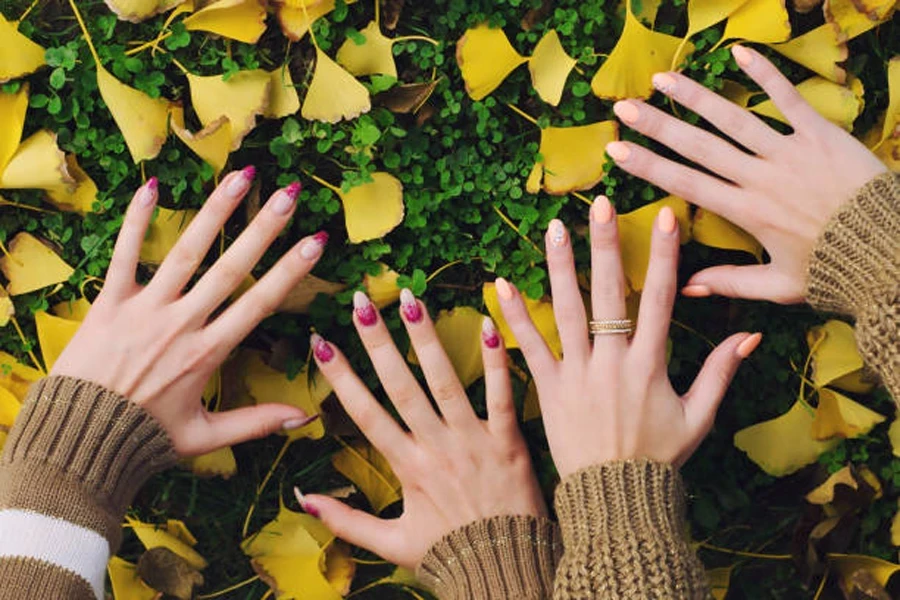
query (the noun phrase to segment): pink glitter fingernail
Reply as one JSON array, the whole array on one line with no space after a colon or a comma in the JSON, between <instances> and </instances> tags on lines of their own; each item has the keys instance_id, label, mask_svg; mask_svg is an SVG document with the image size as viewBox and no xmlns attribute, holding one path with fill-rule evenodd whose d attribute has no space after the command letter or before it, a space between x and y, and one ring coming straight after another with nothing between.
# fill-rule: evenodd
<instances>
[{"instance_id":1,"label":"pink glitter fingernail","mask_svg":"<svg viewBox=\"0 0 900 600\"><path fill-rule=\"evenodd\" d=\"M353 296L354 311L358 321L361 325L366 327L373 326L377 321L378 314L375 307L365 293L358 291Z\"/></svg>"},{"instance_id":2,"label":"pink glitter fingernail","mask_svg":"<svg viewBox=\"0 0 900 600\"><path fill-rule=\"evenodd\" d=\"M313 334L311 338L311 344L316 358L322 363L326 363L333 359L335 355L334 351L328 343L319 334Z\"/></svg>"},{"instance_id":3,"label":"pink glitter fingernail","mask_svg":"<svg viewBox=\"0 0 900 600\"><path fill-rule=\"evenodd\" d=\"M413 293L408 289L404 288L401 292L400 296L401 306L401 312L406 321L410 323L417 323L421 321L423 317L421 308Z\"/></svg>"}]
</instances>

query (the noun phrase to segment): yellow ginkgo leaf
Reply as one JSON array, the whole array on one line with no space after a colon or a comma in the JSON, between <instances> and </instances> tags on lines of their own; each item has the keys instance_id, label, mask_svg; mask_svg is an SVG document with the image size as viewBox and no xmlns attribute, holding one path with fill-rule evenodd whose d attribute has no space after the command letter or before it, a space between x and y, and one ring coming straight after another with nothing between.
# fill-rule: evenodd
<instances>
[{"instance_id":1,"label":"yellow ginkgo leaf","mask_svg":"<svg viewBox=\"0 0 900 600\"><path fill-rule=\"evenodd\" d=\"M343 43L336 55L336 61L354 76L381 74L397 78L397 70L392 51L393 41L382 34L378 23L372 21L358 33L364 38L364 43L358 43L354 40L349 38Z\"/></svg>"},{"instance_id":2,"label":"yellow ginkgo leaf","mask_svg":"<svg viewBox=\"0 0 900 600\"><path fill-rule=\"evenodd\" d=\"M533 379L528 384L525 397L523 404L523 409L522 420L525 422L541 417L542 414L538 395L536 385Z\"/></svg>"},{"instance_id":3,"label":"yellow ginkgo leaf","mask_svg":"<svg viewBox=\"0 0 900 600\"><path fill-rule=\"evenodd\" d=\"M46 189L50 202L62 210L77 212L85 214L93 211L93 205L97 198L98 189L95 183L78 163L74 155L70 154L65 157L68 173L74 180L74 187L68 183Z\"/></svg>"},{"instance_id":4,"label":"yellow ginkgo leaf","mask_svg":"<svg viewBox=\"0 0 900 600\"><path fill-rule=\"evenodd\" d=\"M824 117L848 131L852 131L854 122L864 108L864 92L862 83L859 79L851 78L849 86L840 85L821 77L815 76L801 83L796 86L797 91ZM789 122L770 99L751 107L750 111L787 123Z\"/></svg>"},{"instance_id":5,"label":"yellow ginkgo leaf","mask_svg":"<svg viewBox=\"0 0 900 600\"><path fill-rule=\"evenodd\" d=\"M823 388L818 390L819 403L812 426L812 436L817 440L826 440L834 437L843 438L856 438L869 432L876 425L884 421L885 417L846 397L828 388Z\"/></svg>"},{"instance_id":6,"label":"yellow ginkgo leaf","mask_svg":"<svg viewBox=\"0 0 900 600\"><path fill-rule=\"evenodd\" d=\"M349 591L355 572L355 565L347 545L335 539L334 535L317 519L309 515L291 511L282 505L276 518L242 543L241 547L244 553L251 558L251 564L262 580L275 590L277 598L302 598L312 600L341 600Z\"/></svg>"},{"instance_id":7,"label":"yellow ginkgo leaf","mask_svg":"<svg viewBox=\"0 0 900 600\"><path fill-rule=\"evenodd\" d=\"M114 77L98 61L97 66L97 80L100 93L124 137L132 158L135 163L156 158L166 140L168 131L168 117L170 102L163 98L153 98L141 91L126 85Z\"/></svg>"},{"instance_id":8,"label":"yellow ginkgo leaf","mask_svg":"<svg viewBox=\"0 0 900 600\"><path fill-rule=\"evenodd\" d=\"M258 354L253 354L246 366L243 379L250 395L258 404L269 403L289 404L300 408L309 416L321 414L321 404L331 394L332 388L319 370L310 378L308 366L293 379L288 379L286 374L267 365ZM321 418L301 428L285 432L289 439L294 440L303 438L320 439L325 435L325 427Z\"/></svg>"},{"instance_id":9,"label":"yellow ginkgo leaf","mask_svg":"<svg viewBox=\"0 0 900 600\"><path fill-rule=\"evenodd\" d=\"M269 102L264 114L265 118L279 119L296 113L300 108L299 98L288 68L283 68L274 70L269 73L271 85Z\"/></svg>"},{"instance_id":10,"label":"yellow ginkgo leaf","mask_svg":"<svg viewBox=\"0 0 900 600\"><path fill-rule=\"evenodd\" d=\"M688 204L682 199L673 196L669 196L630 212L617 216L623 269L631 290L640 292L643 288L650 257L650 242L655 220L660 210L665 206L671 207L679 224L681 244L687 243L691 238L691 224Z\"/></svg>"},{"instance_id":11,"label":"yellow ginkgo leaf","mask_svg":"<svg viewBox=\"0 0 900 600\"><path fill-rule=\"evenodd\" d=\"M75 180L68 171L68 167L65 155L57 146L56 135L46 130L40 130L22 142L9 160L0 176L0 189L35 189L52 189L64 187L74 190Z\"/></svg>"},{"instance_id":12,"label":"yellow ginkgo leaf","mask_svg":"<svg viewBox=\"0 0 900 600\"><path fill-rule=\"evenodd\" d=\"M184 19L183 23L188 31L204 31L249 44L255 44L267 28L265 23L267 14L265 4L259 0L217 0Z\"/></svg>"},{"instance_id":13,"label":"yellow ginkgo leaf","mask_svg":"<svg viewBox=\"0 0 900 600\"><path fill-rule=\"evenodd\" d=\"M548 127L541 130L541 140L539 150L542 160L535 165L532 175L537 171L542 179L542 188L548 193L554 195L562 195L578 190L586 190L592 188L603 178L605 161L605 145L618 139L618 125L616 121L604 121L587 125L570 127Z\"/></svg>"},{"instance_id":14,"label":"yellow ginkgo leaf","mask_svg":"<svg viewBox=\"0 0 900 600\"><path fill-rule=\"evenodd\" d=\"M387 507L401 500L401 484L394 474L386 459L373 447L366 442L355 442L350 445L344 444L344 448L332 456L332 464L334 468L348 479L361 490L368 500L374 512L378 515Z\"/></svg>"},{"instance_id":15,"label":"yellow ginkgo leaf","mask_svg":"<svg viewBox=\"0 0 900 600\"><path fill-rule=\"evenodd\" d=\"M47 372L51 371L56 361L80 327L81 322L62 318L51 315L45 311L38 311L35 315L35 320L37 335L41 350L41 355Z\"/></svg>"},{"instance_id":16,"label":"yellow ginkgo leaf","mask_svg":"<svg viewBox=\"0 0 900 600\"><path fill-rule=\"evenodd\" d=\"M847 77L847 72L840 64L848 58L849 51L845 42L840 40L837 29L829 24L825 24L787 42L771 45L772 48L795 62L804 66L825 78L839 84L845 84Z\"/></svg>"},{"instance_id":17,"label":"yellow ginkgo leaf","mask_svg":"<svg viewBox=\"0 0 900 600\"><path fill-rule=\"evenodd\" d=\"M865 571L872 576L879 585L886 586L888 582L895 573L900 570L900 565L872 556L865 555L831 554L827 555L829 566L839 577L843 585L843 589L850 589L851 585L846 585L857 571Z\"/></svg>"},{"instance_id":18,"label":"yellow ginkgo leaf","mask_svg":"<svg viewBox=\"0 0 900 600\"><path fill-rule=\"evenodd\" d=\"M721 39L726 40L732 39L764 43L777 43L790 39L791 30L788 13L785 6L785 0L748 0L729 16L723 35Z\"/></svg>"},{"instance_id":19,"label":"yellow ginkgo leaf","mask_svg":"<svg viewBox=\"0 0 900 600\"><path fill-rule=\"evenodd\" d=\"M45 65L45 49L32 41L18 31L18 22L10 22L0 13L0 83L2 83L28 75Z\"/></svg>"},{"instance_id":20,"label":"yellow ginkgo leaf","mask_svg":"<svg viewBox=\"0 0 900 600\"><path fill-rule=\"evenodd\" d=\"M441 311L435 323L435 329L439 339L458 376L463 387L467 387L484 376L484 366L482 358L482 329L485 317L472 307L458 307L449 311L445 310ZM412 364L419 364L414 349L410 347L408 359Z\"/></svg>"},{"instance_id":21,"label":"yellow ginkgo leaf","mask_svg":"<svg viewBox=\"0 0 900 600\"><path fill-rule=\"evenodd\" d=\"M0 431L7 432L12 426L21 408L21 403L12 392L0 386Z\"/></svg>"},{"instance_id":22,"label":"yellow ginkgo leaf","mask_svg":"<svg viewBox=\"0 0 900 600\"><path fill-rule=\"evenodd\" d=\"M190 132L185 126L183 107L173 105L170 123L172 130L180 140L202 159L213 167L216 174L220 173L224 168L232 148L232 131L231 124L227 116L222 116L212 122L197 133Z\"/></svg>"},{"instance_id":23,"label":"yellow ginkgo leaf","mask_svg":"<svg viewBox=\"0 0 900 600\"><path fill-rule=\"evenodd\" d=\"M388 173L376 172L371 175L373 181L356 186L345 192L332 188L340 196L344 209L345 223L350 243L358 243L382 237L391 231L403 221L405 210L403 199L403 186L399 179Z\"/></svg>"},{"instance_id":24,"label":"yellow ginkgo leaf","mask_svg":"<svg viewBox=\"0 0 900 600\"><path fill-rule=\"evenodd\" d=\"M694 241L707 246L724 249L744 251L754 255L758 262L762 261L763 247L756 239L744 230L718 215L702 208L698 208L695 213L692 225L692 236Z\"/></svg>"},{"instance_id":25,"label":"yellow ginkgo leaf","mask_svg":"<svg viewBox=\"0 0 900 600\"><path fill-rule=\"evenodd\" d=\"M307 275L300 283L291 290L278 307L276 311L300 314L304 314L308 313L310 307L319 294L323 294L327 296L332 296L346 288L344 284L332 282L322 279L312 275Z\"/></svg>"},{"instance_id":26,"label":"yellow ginkgo leaf","mask_svg":"<svg viewBox=\"0 0 900 600\"><path fill-rule=\"evenodd\" d=\"M788 475L817 460L820 455L835 447L840 441L836 439L818 441L812 438L812 425L814 421L814 410L799 399L787 412L776 418L756 424L738 431L734 437L734 445L746 453L750 459L771 475L778 477Z\"/></svg>"},{"instance_id":27,"label":"yellow ginkgo leaf","mask_svg":"<svg viewBox=\"0 0 900 600\"><path fill-rule=\"evenodd\" d=\"M689 0L687 5L688 25L687 31L682 42L684 46L689 39L701 31L705 30L726 19L739 8L749 0ZM671 66L674 70L683 58L685 53L678 51L673 56Z\"/></svg>"},{"instance_id":28,"label":"yellow ginkgo leaf","mask_svg":"<svg viewBox=\"0 0 900 600\"><path fill-rule=\"evenodd\" d=\"M1 284L0 287L0 327L4 327L8 324L10 320L15 314L15 307L6 290Z\"/></svg>"},{"instance_id":29,"label":"yellow ginkgo leaf","mask_svg":"<svg viewBox=\"0 0 900 600\"><path fill-rule=\"evenodd\" d=\"M734 567L733 565L728 567L723 567L707 570L706 575L712 597L716 600L725 600L730 586L730 580Z\"/></svg>"},{"instance_id":30,"label":"yellow ginkgo leaf","mask_svg":"<svg viewBox=\"0 0 900 600\"><path fill-rule=\"evenodd\" d=\"M301 109L301 115L307 119L334 123L355 118L371 109L371 99L367 88L316 46L316 64L314 74Z\"/></svg>"},{"instance_id":31,"label":"yellow ginkgo leaf","mask_svg":"<svg viewBox=\"0 0 900 600\"><path fill-rule=\"evenodd\" d=\"M523 296L526 308L534 324L557 359L562 356L562 347L551 302L542 300L536 300ZM519 348L518 343L501 310L497 294L496 287L493 283L485 283L483 287L483 300L488 311L504 340L506 348L510 349Z\"/></svg>"},{"instance_id":32,"label":"yellow ginkgo leaf","mask_svg":"<svg viewBox=\"0 0 900 600\"><path fill-rule=\"evenodd\" d=\"M0 352L0 387L1 387L13 393L20 403L24 401L32 384L43 377L44 373L34 368L21 364L12 356L4 352Z\"/></svg>"},{"instance_id":33,"label":"yellow ginkgo leaf","mask_svg":"<svg viewBox=\"0 0 900 600\"><path fill-rule=\"evenodd\" d=\"M276 0L276 9L283 34L292 41L299 41L309 30L313 22L335 9L335 0ZM345 4L351 4L356 0L348 0Z\"/></svg>"},{"instance_id":34,"label":"yellow ginkgo leaf","mask_svg":"<svg viewBox=\"0 0 900 600\"><path fill-rule=\"evenodd\" d=\"M560 102L567 78L577 61L569 56L563 47L555 30L550 30L544 35L535 48L528 62L533 86L543 100L556 107Z\"/></svg>"},{"instance_id":35,"label":"yellow ginkgo leaf","mask_svg":"<svg viewBox=\"0 0 900 600\"><path fill-rule=\"evenodd\" d=\"M65 282L75 270L66 263L52 250L29 233L21 232L15 236L9 244L9 254L0 257L0 270L9 282L7 289L8 293L12 296L28 293L55 284Z\"/></svg>"},{"instance_id":36,"label":"yellow ginkgo leaf","mask_svg":"<svg viewBox=\"0 0 900 600\"><path fill-rule=\"evenodd\" d=\"M117 556L113 556L107 565L107 569L113 594L113 600L155 600L161 594L145 584L138 575L136 565L128 562Z\"/></svg>"},{"instance_id":37,"label":"yellow ginkgo leaf","mask_svg":"<svg viewBox=\"0 0 900 600\"><path fill-rule=\"evenodd\" d=\"M77 299L58 303L51 307L52 314L58 317L79 322L83 321L91 308L91 304L86 298L82 297Z\"/></svg>"},{"instance_id":38,"label":"yellow ginkgo leaf","mask_svg":"<svg viewBox=\"0 0 900 600\"><path fill-rule=\"evenodd\" d=\"M226 480L237 473L237 465L233 450L227 446L209 453L191 458L186 461L188 466L192 472L200 477L210 478L218 476Z\"/></svg>"},{"instance_id":39,"label":"yellow ginkgo leaf","mask_svg":"<svg viewBox=\"0 0 900 600\"><path fill-rule=\"evenodd\" d=\"M9 161L17 151L21 140L28 104L28 87L27 83L20 86L19 90L14 93L7 93L0 89L0 139L0 177Z\"/></svg>"},{"instance_id":40,"label":"yellow ginkgo leaf","mask_svg":"<svg viewBox=\"0 0 900 600\"><path fill-rule=\"evenodd\" d=\"M891 424L888 431L888 437L891 443L893 456L900 457L900 418L896 418Z\"/></svg>"},{"instance_id":41,"label":"yellow ginkgo leaf","mask_svg":"<svg viewBox=\"0 0 900 600\"><path fill-rule=\"evenodd\" d=\"M852 39L886 21L893 15L896 5L896 0L826 0L823 7L826 21L838 29L842 38L846 40Z\"/></svg>"},{"instance_id":42,"label":"yellow ginkgo leaf","mask_svg":"<svg viewBox=\"0 0 900 600\"><path fill-rule=\"evenodd\" d=\"M653 93L652 76L659 72L669 70L683 42L680 38L653 31L644 26L631 12L631 2L628 1L626 11L624 29L614 49L592 79L591 86L595 95L603 99L647 98ZM683 45L687 53L693 52L693 45L688 42Z\"/></svg>"},{"instance_id":43,"label":"yellow ginkgo leaf","mask_svg":"<svg viewBox=\"0 0 900 600\"><path fill-rule=\"evenodd\" d=\"M204 570L208 563L193 547L197 542L187 529L183 522L175 520L171 520L164 526L145 523L130 517L126 517L126 523L130 527L147 550L160 547L167 548L185 560L194 568L198 570Z\"/></svg>"},{"instance_id":44,"label":"yellow ginkgo leaf","mask_svg":"<svg viewBox=\"0 0 900 600\"><path fill-rule=\"evenodd\" d=\"M256 125L256 117L265 113L270 102L271 76L265 71L257 69L237 72L226 81L222 76L200 76L188 73L187 78L189 82L192 105L203 126L210 127L223 116L227 118L231 125L231 151L239 148L243 139Z\"/></svg>"},{"instance_id":45,"label":"yellow ginkgo leaf","mask_svg":"<svg viewBox=\"0 0 900 600\"><path fill-rule=\"evenodd\" d=\"M121 20L136 23L143 21L149 18L167 11L184 2L186 0L104 0L108 8Z\"/></svg>"},{"instance_id":46,"label":"yellow ginkgo leaf","mask_svg":"<svg viewBox=\"0 0 900 600\"><path fill-rule=\"evenodd\" d=\"M828 386L855 393L867 393L874 387L873 382L864 380L864 362L857 348L853 328L847 323L837 320L830 320L823 325L811 328L807 335L807 340L811 354L812 374L811 379L817 388Z\"/></svg>"},{"instance_id":47,"label":"yellow ginkgo leaf","mask_svg":"<svg viewBox=\"0 0 900 600\"><path fill-rule=\"evenodd\" d=\"M399 300L400 292L400 288L397 283L400 275L385 264L379 263L381 270L377 275L373 275L366 273L363 280L363 284L370 299L378 308L383 308L390 305Z\"/></svg>"},{"instance_id":48,"label":"yellow ginkgo leaf","mask_svg":"<svg viewBox=\"0 0 900 600\"><path fill-rule=\"evenodd\" d=\"M467 30L457 44L456 58L465 84L466 91L473 100L482 100L501 84L512 71L528 60L513 48L503 29L491 28L485 23L474 28Z\"/></svg>"},{"instance_id":49,"label":"yellow ginkgo leaf","mask_svg":"<svg viewBox=\"0 0 900 600\"><path fill-rule=\"evenodd\" d=\"M154 264L160 264L178 240L181 234L187 227L198 211L194 210L174 210L158 207L156 217L149 227L140 252L140 260L145 263Z\"/></svg>"},{"instance_id":50,"label":"yellow ginkgo leaf","mask_svg":"<svg viewBox=\"0 0 900 600\"><path fill-rule=\"evenodd\" d=\"M882 490L881 484L873 473L865 467L858 468L848 465L831 474L827 480L808 493L805 498L808 502L818 505L827 505L834 502L838 491L838 486L845 486L853 490L859 490L861 486L870 489L871 498L880 497Z\"/></svg>"}]
</instances>

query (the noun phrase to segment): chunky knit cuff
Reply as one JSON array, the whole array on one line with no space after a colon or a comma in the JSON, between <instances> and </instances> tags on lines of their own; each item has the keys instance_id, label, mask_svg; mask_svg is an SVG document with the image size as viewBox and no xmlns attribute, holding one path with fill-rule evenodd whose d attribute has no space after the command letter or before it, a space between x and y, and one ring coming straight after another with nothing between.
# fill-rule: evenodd
<instances>
[{"instance_id":1,"label":"chunky knit cuff","mask_svg":"<svg viewBox=\"0 0 900 600\"><path fill-rule=\"evenodd\" d=\"M562 548L558 527L548 519L525 516L499 516L475 522L448 534L431 548L418 570L417 577L442 600L543 600L551 597L554 574Z\"/></svg>"},{"instance_id":2,"label":"chunky knit cuff","mask_svg":"<svg viewBox=\"0 0 900 600\"><path fill-rule=\"evenodd\" d=\"M40 381L32 387L3 448L0 458L0 509L17 509L51 516L97 532L106 538L114 553L121 539L121 522L125 512L138 490L150 476L175 464L177 456L164 430L148 413L122 396L93 383L69 377L53 376Z\"/></svg>"},{"instance_id":3,"label":"chunky knit cuff","mask_svg":"<svg viewBox=\"0 0 900 600\"><path fill-rule=\"evenodd\" d=\"M555 504L560 523L565 551L556 575L554 598L573 599L614 598L621 599L704 599L708 592L703 568L685 539L686 528L683 484L677 469L669 465L642 459L606 463L581 470L565 478L557 488Z\"/></svg>"}]
</instances>

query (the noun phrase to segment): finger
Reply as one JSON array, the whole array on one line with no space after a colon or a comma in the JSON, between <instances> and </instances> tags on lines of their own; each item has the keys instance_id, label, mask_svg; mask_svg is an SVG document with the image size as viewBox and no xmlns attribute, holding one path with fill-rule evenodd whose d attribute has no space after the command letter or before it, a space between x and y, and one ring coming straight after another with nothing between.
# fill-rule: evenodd
<instances>
[{"instance_id":1,"label":"finger","mask_svg":"<svg viewBox=\"0 0 900 600\"><path fill-rule=\"evenodd\" d=\"M715 349L707 358L696 379L684 397L686 419L689 427L695 431L700 439L705 436L713 424L716 412L739 366L758 346L762 338L760 333L751 334L741 333L731 336L719 345Z\"/></svg>"},{"instance_id":2,"label":"finger","mask_svg":"<svg viewBox=\"0 0 900 600\"><path fill-rule=\"evenodd\" d=\"M339 500L326 496L308 494L303 496L302 508L310 515L321 519L327 528L339 538L349 543L367 550L391 562L400 562L393 521L378 518L363 511L351 508Z\"/></svg>"},{"instance_id":3,"label":"finger","mask_svg":"<svg viewBox=\"0 0 900 600\"><path fill-rule=\"evenodd\" d=\"M535 326L528 312L523 299L517 289L509 282L501 277L495 281L496 290L501 310L532 373L537 377L544 376L556 367L557 362L546 342Z\"/></svg>"},{"instance_id":4,"label":"finger","mask_svg":"<svg viewBox=\"0 0 900 600\"><path fill-rule=\"evenodd\" d=\"M776 106L788 120L794 129L800 131L813 127L824 119L810 106L793 85L771 62L754 50L744 46L736 45L732 47L732 52L738 65L767 93Z\"/></svg>"},{"instance_id":5,"label":"finger","mask_svg":"<svg viewBox=\"0 0 900 600\"><path fill-rule=\"evenodd\" d=\"M390 333L374 305L364 293L359 291L354 294L354 311L353 320L360 337L385 391L402 419L416 436L425 439L435 436L443 426L439 417L408 366L406 360L399 352Z\"/></svg>"},{"instance_id":6,"label":"finger","mask_svg":"<svg viewBox=\"0 0 900 600\"><path fill-rule=\"evenodd\" d=\"M606 150L620 168L652 183L675 195L712 211L739 225L746 221L747 208L740 188L712 176L700 172L659 156L647 149L629 142L612 142L606 146Z\"/></svg>"},{"instance_id":7,"label":"finger","mask_svg":"<svg viewBox=\"0 0 900 600\"><path fill-rule=\"evenodd\" d=\"M222 359L264 319L272 314L288 295L311 270L320 257L328 238L324 231L303 239L278 260L270 270L221 315L205 327L204 332Z\"/></svg>"},{"instance_id":8,"label":"finger","mask_svg":"<svg viewBox=\"0 0 900 600\"><path fill-rule=\"evenodd\" d=\"M546 237L546 252L553 302L553 309L560 336L565 357L585 357L589 351L586 317L584 306L580 292L574 262L574 257L569 235L560 219L554 219L550 222Z\"/></svg>"},{"instance_id":9,"label":"finger","mask_svg":"<svg viewBox=\"0 0 900 600\"><path fill-rule=\"evenodd\" d=\"M208 425L206 433L196 436L204 441L198 454L205 453L216 449L241 443L249 440L262 438L277 432L302 427L318 416L316 415L307 416L305 412L298 408L287 404L266 403L255 406L240 408L223 412L213 412L205 414Z\"/></svg>"},{"instance_id":10,"label":"finger","mask_svg":"<svg viewBox=\"0 0 900 600\"><path fill-rule=\"evenodd\" d=\"M652 81L655 88L708 121L720 131L757 155L767 155L774 149L783 145L783 136L771 128L758 116L708 89L696 82L678 73L669 72L655 74ZM672 148L678 150L677 142Z\"/></svg>"},{"instance_id":11,"label":"finger","mask_svg":"<svg viewBox=\"0 0 900 600\"><path fill-rule=\"evenodd\" d=\"M240 171L230 173L214 191L183 233L168 254L148 287L148 291L168 299L177 297L201 263L222 228L246 193L255 174L255 169L251 166Z\"/></svg>"},{"instance_id":12,"label":"finger","mask_svg":"<svg viewBox=\"0 0 900 600\"><path fill-rule=\"evenodd\" d=\"M118 235L103 289L119 297L129 294L136 286L135 277L141 249L158 197L158 181L156 177L151 177L135 194L126 212L123 223Z\"/></svg>"},{"instance_id":13,"label":"finger","mask_svg":"<svg viewBox=\"0 0 900 600\"><path fill-rule=\"evenodd\" d=\"M621 260L617 221L614 208L606 196L600 196L595 199L590 211L591 256L591 287L592 319L597 320L613 320L626 318L625 289L625 281ZM621 348L627 346L627 339L620 335L605 335L594 337L594 348L606 347Z\"/></svg>"},{"instance_id":14,"label":"finger","mask_svg":"<svg viewBox=\"0 0 900 600\"><path fill-rule=\"evenodd\" d=\"M655 223L651 243L650 260L640 303L639 316L633 345L646 357L648 352L654 359L664 360L672 310L676 293L679 246L679 227L673 211L667 205L660 210Z\"/></svg>"},{"instance_id":15,"label":"finger","mask_svg":"<svg viewBox=\"0 0 900 600\"><path fill-rule=\"evenodd\" d=\"M247 277L271 244L277 237L289 220L295 209L295 194L288 188L277 190L246 229L186 296L185 300L192 309L192 314L202 315L204 321Z\"/></svg>"},{"instance_id":16,"label":"finger","mask_svg":"<svg viewBox=\"0 0 900 600\"><path fill-rule=\"evenodd\" d=\"M683 294L690 297L702 297L714 294L734 298L740 298L756 300L767 300L787 304L803 301L802 290L796 290L796 284L791 278L782 276L772 268L771 264L746 266L723 265L707 268L693 275L682 290Z\"/></svg>"},{"instance_id":17,"label":"finger","mask_svg":"<svg viewBox=\"0 0 900 600\"><path fill-rule=\"evenodd\" d=\"M513 397L508 364L508 358L502 338L493 321L490 317L484 317L482 331L482 355L485 371L485 380L488 426L491 432L506 440L520 437L516 412Z\"/></svg>"},{"instance_id":18,"label":"finger","mask_svg":"<svg viewBox=\"0 0 900 600\"><path fill-rule=\"evenodd\" d=\"M372 395L367 387L355 373L343 354L334 346L318 335L312 335L311 342L314 358L321 371L333 388L342 406L375 448L379 450L392 465L396 465L405 456L409 456L414 449L409 437L399 425Z\"/></svg>"},{"instance_id":19,"label":"finger","mask_svg":"<svg viewBox=\"0 0 900 600\"><path fill-rule=\"evenodd\" d=\"M404 288L400 296L400 312L430 391L445 421L453 427L464 428L473 426L476 422L477 418L452 363L446 353L432 321L424 306L408 289Z\"/></svg>"},{"instance_id":20,"label":"finger","mask_svg":"<svg viewBox=\"0 0 900 600\"><path fill-rule=\"evenodd\" d=\"M691 161L710 170L731 181L736 182L746 179L748 174L755 173L760 159L749 155L713 134L666 114L660 110L638 100L618 101L614 106L614 112L626 125L660 142Z\"/></svg>"}]
</instances>

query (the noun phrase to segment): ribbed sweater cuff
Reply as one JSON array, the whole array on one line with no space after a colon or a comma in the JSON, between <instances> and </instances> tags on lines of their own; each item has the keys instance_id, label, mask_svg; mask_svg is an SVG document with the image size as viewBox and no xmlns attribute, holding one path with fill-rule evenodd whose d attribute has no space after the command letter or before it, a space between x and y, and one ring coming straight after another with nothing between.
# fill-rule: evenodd
<instances>
[{"instance_id":1,"label":"ribbed sweater cuff","mask_svg":"<svg viewBox=\"0 0 900 600\"><path fill-rule=\"evenodd\" d=\"M499 516L472 523L447 535L431 548L418 569L417 577L442 600L495 599L542 600L551 596L555 571L562 547L558 526L547 519L527 516Z\"/></svg>"},{"instance_id":2,"label":"ribbed sweater cuff","mask_svg":"<svg viewBox=\"0 0 900 600\"><path fill-rule=\"evenodd\" d=\"M42 380L33 385L3 448L0 458L0 509L21 509L52 516L96 531L108 539L112 553L118 547L121 537L121 522L125 512L138 490L150 476L175 464L177 456L164 430L148 413L122 396L93 383L73 378L53 376Z\"/></svg>"},{"instance_id":3,"label":"ribbed sweater cuff","mask_svg":"<svg viewBox=\"0 0 900 600\"><path fill-rule=\"evenodd\" d=\"M642 459L606 463L581 470L565 478L557 488L555 504L560 523L565 551L556 576L554 597L570 599L607 598L705 598L707 593L704 570L686 540L685 506L683 484L677 469L672 466Z\"/></svg>"}]
</instances>

